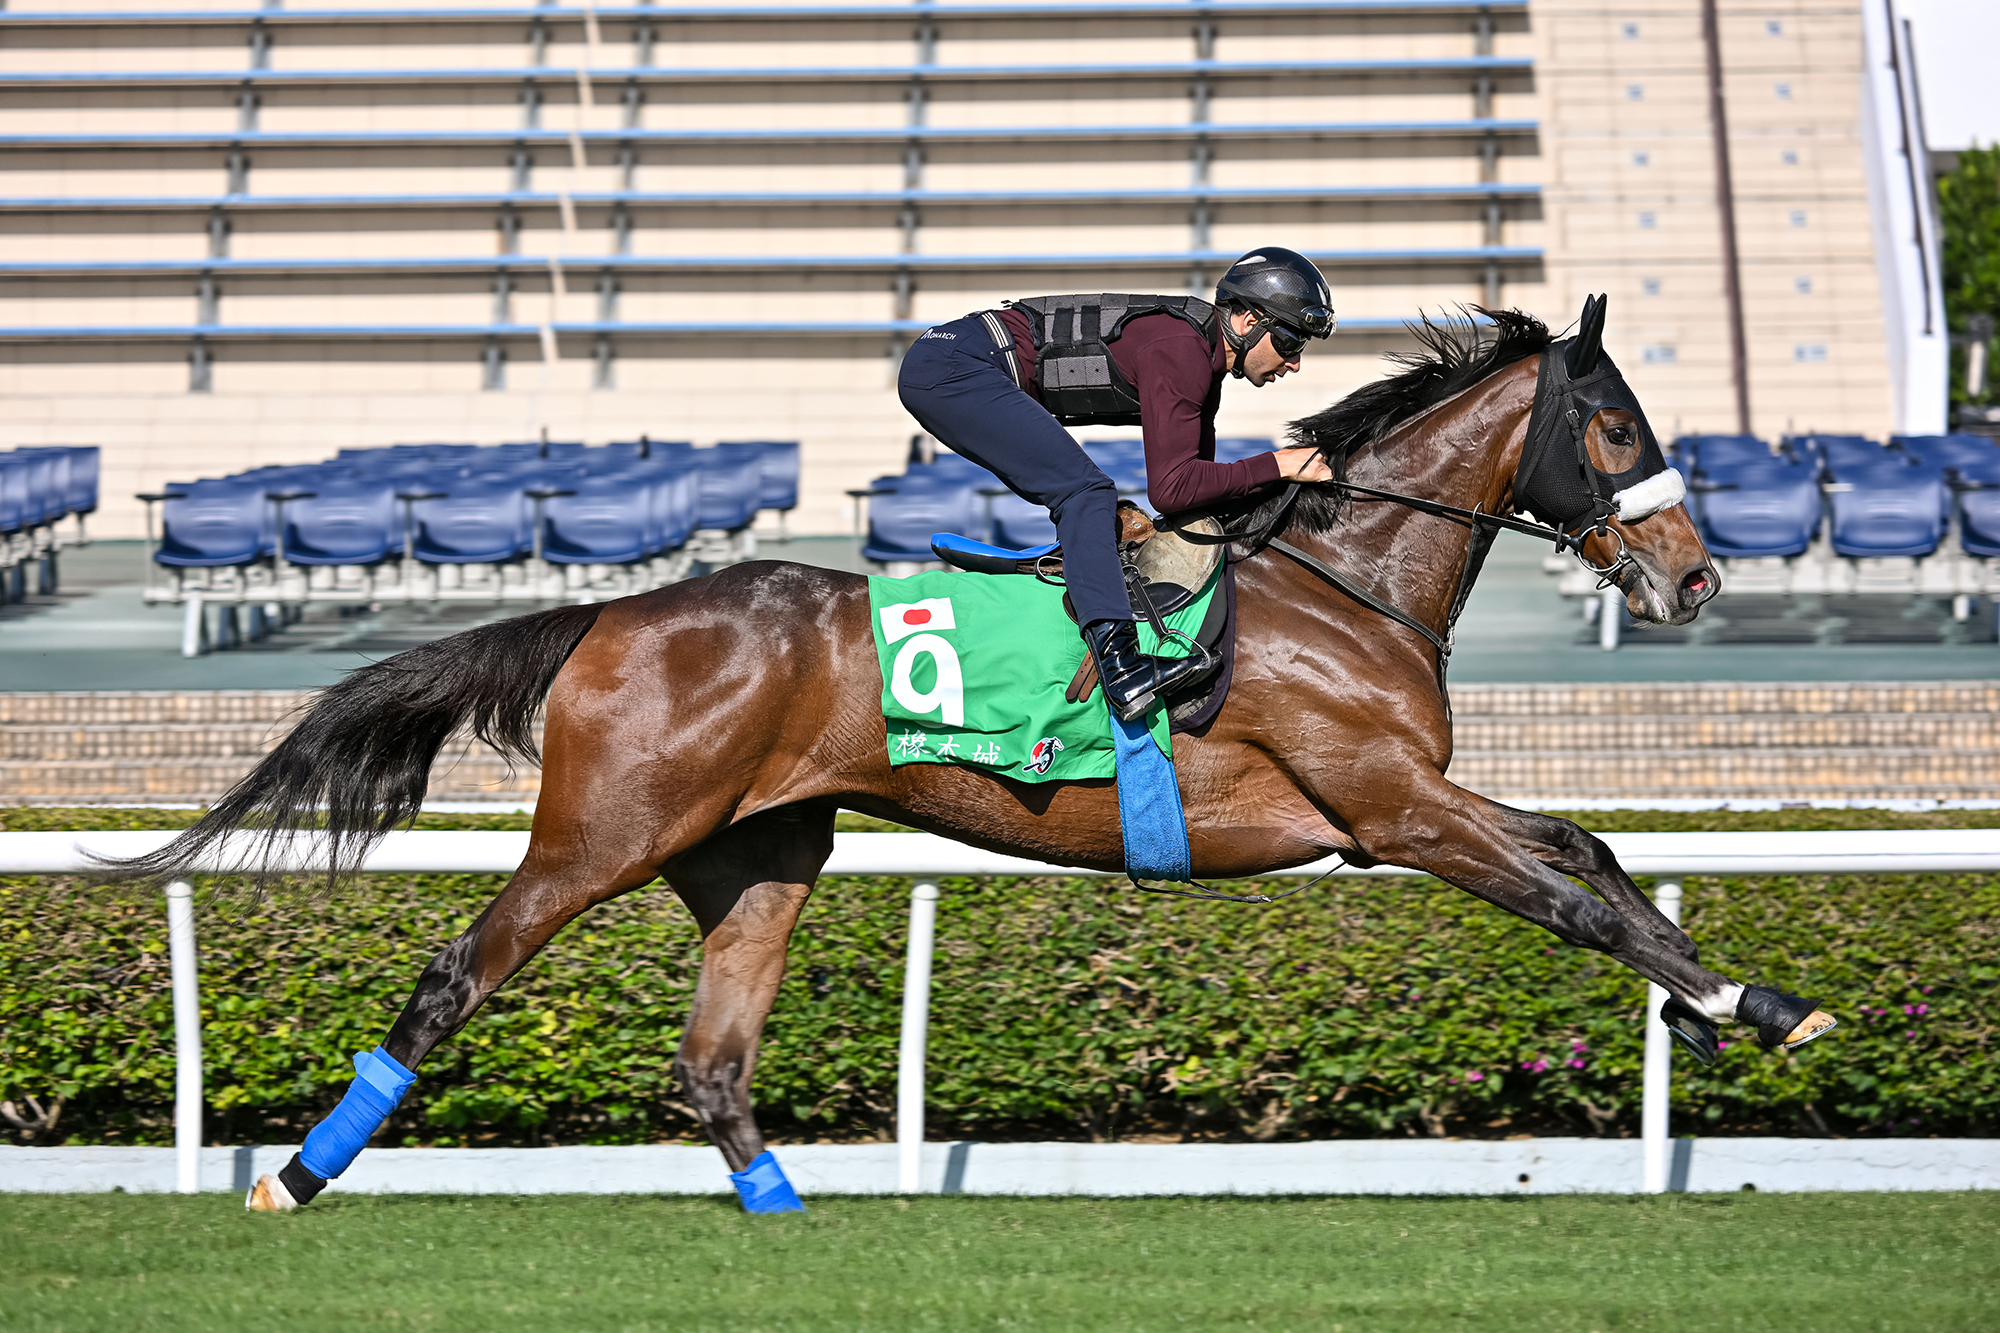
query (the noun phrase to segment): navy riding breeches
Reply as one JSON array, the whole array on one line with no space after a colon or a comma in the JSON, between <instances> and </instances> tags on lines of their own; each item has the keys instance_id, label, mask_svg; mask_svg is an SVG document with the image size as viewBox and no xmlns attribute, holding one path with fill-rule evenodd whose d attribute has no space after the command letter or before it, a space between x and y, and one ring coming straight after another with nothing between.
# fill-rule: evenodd
<instances>
[{"instance_id":1,"label":"navy riding breeches","mask_svg":"<svg viewBox=\"0 0 2000 1333\"><path fill-rule=\"evenodd\" d=\"M980 316L974 315L936 326L919 337L905 355L899 376L900 401L925 430L960 454L987 468L1021 497L1049 508L1062 546L1065 581L1079 622L1133 618L1117 550L1116 487L1058 422L1020 387L1009 371L1009 355Z\"/></svg>"}]
</instances>

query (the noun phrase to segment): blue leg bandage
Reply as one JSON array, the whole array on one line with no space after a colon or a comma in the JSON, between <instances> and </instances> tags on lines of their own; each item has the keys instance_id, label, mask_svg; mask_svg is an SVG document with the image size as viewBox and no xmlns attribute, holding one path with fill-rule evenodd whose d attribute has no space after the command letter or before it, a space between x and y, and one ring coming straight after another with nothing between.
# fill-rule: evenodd
<instances>
[{"instance_id":1,"label":"blue leg bandage","mask_svg":"<svg viewBox=\"0 0 2000 1333\"><path fill-rule=\"evenodd\" d=\"M803 1203L771 1152L766 1150L753 1159L743 1171L730 1174L729 1178L737 1189L745 1211L751 1213L773 1213L805 1210Z\"/></svg>"},{"instance_id":2,"label":"blue leg bandage","mask_svg":"<svg viewBox=\"0 0 2000 1333\"><path fill-rule=\"evenodd\" d=\"M336 1178L345 1171L415 1081L417 1076L379 1048L371 1052L354 1055L356 1078L332 1113L309 1133L299 1155L300 1164L323 1181Z\"/></svg>"}]
</instances>

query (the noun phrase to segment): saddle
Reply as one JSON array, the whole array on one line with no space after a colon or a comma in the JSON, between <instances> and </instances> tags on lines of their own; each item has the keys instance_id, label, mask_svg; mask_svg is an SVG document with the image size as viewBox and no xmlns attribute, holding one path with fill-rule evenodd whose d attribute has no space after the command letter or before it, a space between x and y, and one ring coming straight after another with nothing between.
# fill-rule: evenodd
<instances>
[{"instance_id":1,"label":"saddle","mask_svg":"<svg viewBox=\"0 0 2000 1333\"><path fill-rule=\"evenodd\" d=\"M1159 618L1187 607L1198 598L1225 559L1226 545L1219 541L1190 541L1181 534L1188 532L1214 539L1225 531L1214 517L1199 513L1178 518L1170 528L1158 527L1136 504L1118 502L1119 549L1134 617L1158 625ZM1169 701L1169 721L1174 732L1187 731L1205 724L1221 706L1233 673L1234 571L1224 568L1222 583L1194 637L1200 648L1218 660L1218 668L1198 677ZM932 552L945 563L971 572L999 575L1030 575L1050 582L1061 577L1062 559L1059 543L1011 550L950 533L937 533L931 539ZM1072 703L1089 697L1098 685L1095 661L1087 652L1065 694ZM1062 602L1072 621L1077 617L1067 594Z\"/></svg>"}]
</instances>

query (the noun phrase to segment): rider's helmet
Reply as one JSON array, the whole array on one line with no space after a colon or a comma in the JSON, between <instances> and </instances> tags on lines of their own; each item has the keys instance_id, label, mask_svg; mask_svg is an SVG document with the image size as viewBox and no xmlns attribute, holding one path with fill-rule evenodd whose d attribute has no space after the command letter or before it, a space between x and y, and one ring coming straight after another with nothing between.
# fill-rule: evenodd
<instances>
[{"instance_id":1,"label":"rider's helmet","mask_svg":"<svg viewBox=\"0 0 2000 1333\"><path fill-rule=\"evenodd\" d=\"M1265 247L1245 254L1229 268L1216 285L1216 305L1223 311L1222 334L1237 355L1233 375L1243 377L1246 354L1264 336L1272 336L1274 349L1287 359L1298 354L1309 339L1326 339L1334 330L1336 322L1329 284L1316 266L1299 252L1279 247ZM1261 316L1248 335L1236 335L1226 317L1229 312L1248 308Z\"/></svg>"}]
</instances>

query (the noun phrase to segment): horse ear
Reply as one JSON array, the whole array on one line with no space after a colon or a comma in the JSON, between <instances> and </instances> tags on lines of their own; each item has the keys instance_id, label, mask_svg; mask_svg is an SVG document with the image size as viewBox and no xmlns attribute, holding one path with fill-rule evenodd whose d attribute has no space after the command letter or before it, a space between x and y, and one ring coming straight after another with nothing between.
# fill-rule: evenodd
<instances>
[{"instance_id":1,"label":"horse ear","mask_svg":"<svg viewBox=\"0 0 2000 1333\"><path fill-rule=\"evenodd\" d=\"M1577 333L1571 342L1567 352L1566 369L1571 379L1579 378L1594 369L1602 351L1602 339L1608 295L1587 296Z\"/></svg>"}]
</instances>

